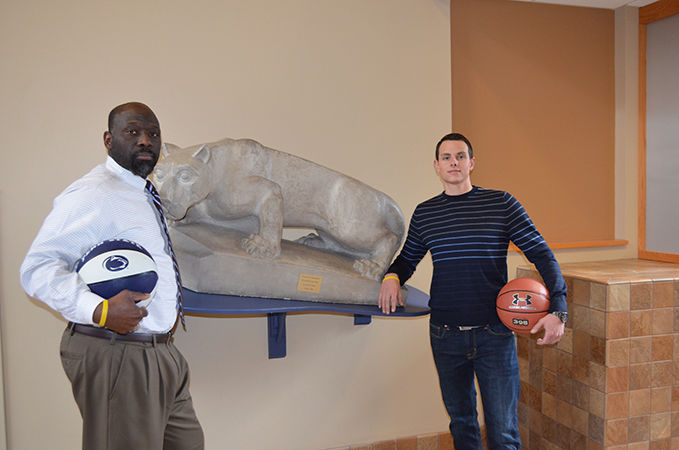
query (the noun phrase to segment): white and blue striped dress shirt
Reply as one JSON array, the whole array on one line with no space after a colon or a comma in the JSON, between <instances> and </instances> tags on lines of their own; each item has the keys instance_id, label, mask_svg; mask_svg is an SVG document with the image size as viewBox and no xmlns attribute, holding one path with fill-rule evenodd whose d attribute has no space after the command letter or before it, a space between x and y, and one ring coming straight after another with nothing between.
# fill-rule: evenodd
<instances>
[{"instance_id":1,"label":"white and blue striped dress shirt","mask_svg":"<svg viewBox=\"0 0 679 450\"><path fill-rule=\"evenodd\" d=\"M148 316L142 319L136 332L149 333L164 333L171 329L177 317L177 288L172 261L166 249L166 239L150 196L145 189L146 180L133 174L108 157L105 163L98 166L64 190L54 201L53 208L45 220L28 252L20 270L22 286L27 293L60 313L66 320L78 323L93 325L92 316L96 307L103 299L90 291L73 270L77 260L94 245L108 239L125 239L138 243L150 253L157 265L159 278L153 301L147 306Z\"/></svg>"}]
</instances>

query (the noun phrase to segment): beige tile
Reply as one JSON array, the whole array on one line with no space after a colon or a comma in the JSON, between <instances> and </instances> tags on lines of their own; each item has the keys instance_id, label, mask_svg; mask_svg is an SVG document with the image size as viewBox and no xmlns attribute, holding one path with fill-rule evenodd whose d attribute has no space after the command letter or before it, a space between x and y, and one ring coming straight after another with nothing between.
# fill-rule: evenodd
<instances>
[{"instance_id":1,"label":"beige tile","mask_svg":"<svg viewBox=\"0 0 679 450\"><path fill-rule=\"evenodd\" d=\"M652 441L650 443L649 449L652 450L673 450L671 439L667 438L668 439L664 439Z\"/></svg>"},{"instance_id":2,"label":"beige tile","mask_svg":"<svg viewBox=\"0 0 679 450\"><path fill-rule=\"evenodd\" d=\"M619 312L611 312L606 315L606 330L605 335L607 339L616 339L629 337L630 333L630 311L621 311Z\"/></svg>"},{"instance_id":3,"label":"beige tile","mask_svg":"<svg viewBox=\"0 0 679 450\"><path fill-rule=\"evenodd\" d=\"M590 335L588 331L581 331L573 328L573 354L581 358L590 359Z\"/></svg>"},{"instance_id":4,"label":"beige tile","mask_svg":"<svg viewBox=\"0 0 679 450\"><path fill-rule=\"evenodd\" d=\"M660 388L651 388L651 414L670 412L671 408L671 387L664 387Z\"/></svg>"},{"instance_id":5,"label":"beige tile","mask_svg":"<svg viewBox=\"0 0 679 450\"><path fill-rule=\"evenodd\" d=\"M669 386L673 384L673 361L664 361L662 362L656 362L652 363L651 378L651 387L660 387Z\"/></svg>"},{"instance_id":6,"label":"beige tile","mask_svg":"<svg viewBox=\"0 0 679 450\"><path fill-rule=\"evenodd\" d=\"M630 311L630 336L647 336L652 334L652 324L653 316L651 310L641 310L637 311Z\"/></svg>"},{"instance_id":7,"label":"beige tile","mask_svg":"<svg viewBox=\"0 0 679 450\"><path fill-rule=\"evenodd\" d=\"M590 450L602 450L604 447L599 443L592 440L593 439L588 439L587 444L587 449Z\"/></svg>"},{"instance_id":8,"label":"beige tile","mask_svg":"<svg viewBox=\"0 0 679 450\"><path fill-rule=\"evenodd\" d=\"M661 335L659 336L652 336L652 360L655 361L672 360L674 352L673 346L674 342L674 335Z\"/></svg>"},{"instance_id":9,"label":"beige tile","mask_svg":"<svg viewBox=\"0 0 679 450\"><path fill-rule=\"evenodd\" d=\"M542 429L543 433L543 437L550 441L554 442L557 431L557 423L554 419L544 416L543 417L543 424Z\"/></svg>"},{"instance_id":10,"label":"beige tile","mask_svg":"<svg viewBox=\"0 0 679 450\"><path fill-rule=\"evenodd\" d=\"M669 438L671 434L671 417L669 413L664 413L660 414L652 414L650 417L650 436L651 440L656 440Z\"/></svg>"},{"instance_id":11,"label":"beige tile","mask_svg":"<svg viewBox=\"0 0 679 450\"><path fill-rule=\"evenodd\" d=\"M652 367L650 363L645 363L641 364L633 364L629 366L629 386L630 390L633 390L646 388L650 388L651 384L651 373Z\"/></svg>"},{"instance_id":12,"label":"beige tile","mask_svg":"<svg viewBox=\"0 0 679 450\"><path fill-rule=\"evenodd\" d=\"M572 407L572 429L578 433L584 436L588 436L589 415L589 411L581 409L577 407Z\"/></svg>"},{"instance_id":13,"label":"beige tile","mask_svg":"<svg viewBox=\"0 0 679 450\"><path fill-rule=\"evenodd\" d=\"M397 450L417 450L417 437L413 436L398 438L396 442L396 446Z\"/></svg>"},{"instance_id":14,"label":"beige tile","mask_svg":"<svg viewBox=\"0 0 679 450\"><path fill-rule=\"evenodd\" d=\"M605 445L607 446L622 445L627 444L628 436L628 419L615 419L613 420L606 420L605 425Z\"/></svg>"},{"instance_id":15,"label":"beige tile","mask_svg":"<svg viewBox=\"0 0 679 450\"><path fill-rule=\"evenodd\" d=\"M594 389L590 388L589 395L590 393L589 402L589 412L594 415L603 418L605 413L605 394L601 391ZM649 403L650 401L650 393L649 395Z\"/></svg>"},{"instance_id":16,"label":"beige tile","mask_svg":"<svg viewBox=\"0 0 679 450\"><path fill-rule=\"evenodd\" d=\"M632 443L636 442L645 441L649 441L650 431L650 418L647 414L646 416L634 417L630 417L628 424L628 442Z\"/></svg>"},{"instance_id":17,"label":"beige tile","mask_svg":"<svg viewBox=\"0 0 679 450\"><path fill-rule=\"evenodd\" d=\"M589 419L589 426L588 424L589 433L588 437L593 441L600 444L604 444L605 430L605 424L604 419L596 415L590 414Z\"/></svg>"},{"instance_id":18,"label":"beige tile","mask_svg":"<svg viewBox=\"0 0 679 450\"><path fill-rule=\"evenodd\" d=\"M674 325L673 320L673 308L661 308L652 310L652 332L654 335L663 334L668 334L672 333Z\"/></svg>"},{"instance_id":19,"label":"beige tile","mask_svg":"<svg viewBox=\"0 0 679 450\"><path fill-rule=\"evenodd\" d=\"M555 396L545 393L543 393L542 397L542 401L541 410L544 415L556 421L557 400Z\"/></svg>"},{"instance_id":20,"label":"beige tile","mask_svg":"<svg viewBox=\"0 0 679 450\"><path fill-rule=\"evenodd\" d=\"M557 367L556 362L556 358L557 350L552 347L545 347L543 351L543 366L544 368L555 372Z\"/></svg>"},{"instance_id":21,"label":"beige tile","mask_svg":"<svg viewBox=\"0 0 679 450\"><path fill-rule=\"evenodd\" d=\"M629 366L621 366L619 367L610 367L606 368L606 393L623 392L629 391Z\"/></svg>"},{"instance_id":22,"label":"beige tile","mask_svg":"<svg viewBox=\"0 0 679 450\"><path fill-rule=\"evenodd\" d=\"M528 385L529 393L529 406L533 409L539 410L540 408L542 395L542 391L532 386ZM557 388L558 390L558 385Z\"/></svg>"},{"instance_id":23,"label":"beige tile","mask_svg":"<svg viewBox=\"0 0 679 450\"><path fill-rule=\"evenodd\" d=\"M563 376L570 378L572 377L573 359L573 355L564 351L557 351L557 373Z\"/></svg>"},{"instance_id":24,"label":"beige tile","mask_svg":"<svg viewBox=\"0 0 679 450\"><path fill-rule=\"evenodd\" d=\"M679 386L673 386L672 388L672 392L671 397L672 395L671 404L671 411L679 411Z\"/></svg>"},{"instance_id":25,"label":"beige tile","mask_svg":"<svg viewBox=\"0 0 679 450\"><path fill-rule=\"evenodd\" d=\"M607 285L592 282L590 285L590 299L589 306L594 309L602 311L606 311L607 295Z\"/></svg>"},{"instance_id":26,"label":"beige tile","mask_svg":"<svg viewBox=\"0 0 679 450\"><path fill-rule=\"evenodd\" d=\"M608 298L606 308L607 311L630 311L630 283L621 283L617 284L609 285L607 291Z\"/></svg>"},{"instance_id":27,"label":"beige tile","mask_svg":"<svg viewBox=\"0 0 679 450\"><path fill-rule=\"evenodd\" d=\"M570 403L557 399L556 421L561 424L568 428L572 428L572 410L573 406Z\"/></svg>"},{"instance_id":28,"label":"beige tile","mask_svg":"<svg viewBox=\"0 0 679 450\"><path fill-rule=\"evenodd\" d=\"M572 299L573 303L586 306L589 306L590 302L590 294L591 284L590 282L578 279L573 279L572 294Z\"/></svg>"},{"instance_id":29,"label":"beige tile","mask_svg":"<svg viewBox=\"0 0 679 450\"><path fill-rule=\"evenodd\" d=\"M651 398L650 389L642 389L638 390L630 390L629 393L629 414L631 417L635 416L639 416L646 415L650 414L651 408Z\"/></svg>"},{"instance_id":30,"label":"beige tile","mask_svg":"<svg viewBox=\"0 0 679 450\"><path fill-rule=\"evenodd\" d=\"M568 305L569 313L569 323L572 323L573 329L579 331L589 332L590 328L590 313L591 309L587 306L573 303Z\"/></svg>"},{"instance_id":31,"label":"beige tile","mask_svg":"<svg viewBox=\"0 0 679 450\"><path fill-rule=\"evenodd\" d=\"M648 441L644 441L642 442L632 443L628 444L627 449L628 450L648 450L649 448L649 443Z\"/></svg>"},{"instance_id":32,"label":"beige tile","mask_svg":"<svg viewBox=\"0 0 679 450\"><path fill-rule=\"evenodd\" d=\"M530 424L530 413L532 410L526 404L521 401L519 401L517 409L519 425L522 425L528 427Z\"/></svg>"},{"instance_id":33,"label":"beige tile","mask_svg":"<svg viewBox=\"0 0 679 450\"><path fill-rule=\"evenodd\" d=\"M632 364L636 363L649 362L651 361L652 337L646 336L648 337L638 337L630 339L630 363Z\"/></svg>"},{"instance_id":34,"label":"beige tile","mask_svg":"<svg viewBox=\"0 0 679 450\"><path fill-rule=\"evenodd\" d=\"M517 348L517 353L518 357L523 359L530 360L530 351L531 340L527 335L523 334L517 334L516 344Z\"/></svg>"},{"instance_id":35,"label":"beige tile","mask_svg":"<svg viewBox=\"0 0 679 450\"><path fill-rule=\"evenodd\" d=\"M543 375L543 369L536 364L532 364L529 373L529 384L536 387L537 389L541 389L543 382L542 383Z\"/></svg>"},{"instance_id":36,"label":"beige tile","mask_svg":"<svg viewBox=\"0 0 679 450\"><path fill-rule=\"evenodd\" d=\"M575 356L573 358L573 369L572 376L573 380L585 384L589 384L589 362L585 359Z\"/></svg>"},{"instance_id":37,"label":"beige tile","mask_svg":"<svg viewBox=\"0 0 679 450\"><path fill-rule=\"evenodd\" d=\"M590 361L589 368L589 383L590 387L598 390L603 392L605 389L605 366L598 364L594 362ZM649 371L650 374L650 368Z\"/></svg>"},{"instance_id":38,"label":"beige tile","mask_svg":"<svg viewBox=\"0 0 679 450\"><path fill-rule=\"evenodd\" d=\"M587 449L587 434L582 434L572 430L571 435L570 449Z\"/></svg>"},{"instance_id":39,"label":"beige tile","mask_svg":"<svg viewBox=\"0 0 679 450\"><path fill-rule=\"evenodd\" d=\"M523 358L519 357L521 358L518 358L519 369L519 373L520 379L526 381L524 382L529 382L529 374L530 364L527 359Z\"/></svg>"},{"instance_id":40,"label":"beige tile","mask_svg":"<svg viewBox=\"0 0 679 450\"><path fill-rule=\"evenodd\" d=\"M630 310L651 309L652 303L652 283L648 282L644 282L640 283L630 283Z\"/></svg>"},{"instance_id":41,"label":"beige tile","mask_svg":"<svg viewBox=\"0 0 679 450\"><path fill-rule=\"evenodd\" d=\"M564 425L557 423L556 425L555 438L553 441L557 448L567 448L570 444L570 429Z\"/></svg>"},{"instance_id":42,"label":"beige tile","mask_svg":"<svg viewBox=\"0 0 679 450\"><path fill-rule=\"evenodd\" d=\"M653 282L652 302L653 308L674 307L674 280L668 281L661 281Z\"/></svg>"},{"instance_id":43,"label":"beige tile","mask_svg":"<svg viewBox=\"0 0 679 450\"><path fill-rule=\"evenodd\" d=\"M396 450L396 441L394 440L388 440L386 441L375 442L374 444L374 450Z\"/></svg>"},{"instance_id":44,"label":"beige tile","mask_svg":"<svg viewBox=\"0 0 679 450\"><path fill-rule=\"evenodd\" d=\"M590 328L589 333L593 336L599 337L601 338L605 337L605 319L606 313L603 311L592 309L590 307Z\"/></svg>"},{"instance_id":45,"label":"beige tile","mask_svg":"<svg viewBox=\"0 0 679 450\"><path fill-rule=\"evenodd\" d=\"M622 393L606 394L606 402L605 419L616 419L628 417L629 411L629 397L627 392Z\"/></svg>"},{"instance_id":46,"label":"beige tile","mask_svg":"<svg viewBox=\"0 0 679 450\"><path fill-rule=\"evenodd\" d=\"M591 360L599 364L605 364L606 360L606 342L604 338L590 336L590 348Z\"/></svg>"},{"instance_id":47,"label":"beige tile","mask_svg":"<svg viewBox=\"0 0 679 450\"><path fill-rule=\"evenodd\" d=\"M589 403L590 389L588 385L579 382L573 381L572 390L572 404L575 406L584 410L589 410Z\"/></svg>"},{"instance_id":48,"label":"beige tile","mask_svg":"<svg viewBox=\"0 0 679 450\"><path fill-rule=\"evenodd\" d=\"M573 352L573 329L567 326L564 331L564 333L560 341L556 345L557 349L567 353L572 354Z\"/></svg>"},{"instance_id":49,"label":"beige tile","mask_svg":"<svg viewBox=\"0 0 679 450\"><path fill-rule=\"evenodd\" d=\"M420 435L417 436L417 445L416 450L439 450L439 436L437 432L436 434L432 434Z\"/></svg>"},{"instance_id":50,"label":"beige tile","mask_svg":"<svg viewBox=\"0 0 679 450\"><path fill-rule=\"evenodd\" d=\"M679 412L672 412L671 415L671 435L674 439L679 437Z\"/></svg>"},{"instance_id":51,"label":"beige tile","mask_svg":"<svg viewBox=\"0 0 679 450\"><path fill-rule=\"evenodd\" d=\"M454 450L454 446L452 437L450 433L448 432L444 432L439 434L439 446L440 450Z\"/></svg>"},{"instance_id":52,"label":"beige tile","mask_svg":"<svg viewBox=\"0 0 679 450\"><path fill-rule=\"evenodd\" d=\"M550 370L543 370L542 383L542 389L544 393L548 393L553 396L556 396L556 389L557 377L556 373Z\"/></svg>"},{"instance_id":53,"label":"beige tile","mask_svg":"<svg viewBox=\"0 0 679 450\"><path fill-rule=\"evenodd\" d=\"M630 344L629 339L618 339L614 340L610 340L606 341L606 366L611 367L625 365L629 365L629 358Z\"/></svg>"}]
</instances>

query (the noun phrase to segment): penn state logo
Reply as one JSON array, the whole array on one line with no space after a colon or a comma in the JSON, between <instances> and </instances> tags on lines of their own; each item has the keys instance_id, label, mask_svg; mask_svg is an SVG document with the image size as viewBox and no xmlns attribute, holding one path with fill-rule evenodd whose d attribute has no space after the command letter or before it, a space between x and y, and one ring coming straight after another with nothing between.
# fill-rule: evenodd
<instances>
[{"instance_id":1,"label":"penn state logo","mask_svg":"<svg viewBox=\"0 0 679 450\"><path fill-rule=\"evenodd\" d=\"M532 306L532 300L531 302L532 297L530 294L526 294L525 298L521 298L518 293L514 293L513 296L512 305L508 307L508 309L531 310L536 309Z\"/></svg>"},{"instance_id":2,"label":"penn state logo","mask_svg":"<svg viewBox=\"0 0 679 450\"><path fill-rule=\"evenodd\" d=\"M105 259L102 264L105 269L112 272L115 272L123 270L129 266L129 260L125 257L121 255L112 255Z\"/></svg>"}]
</instances>

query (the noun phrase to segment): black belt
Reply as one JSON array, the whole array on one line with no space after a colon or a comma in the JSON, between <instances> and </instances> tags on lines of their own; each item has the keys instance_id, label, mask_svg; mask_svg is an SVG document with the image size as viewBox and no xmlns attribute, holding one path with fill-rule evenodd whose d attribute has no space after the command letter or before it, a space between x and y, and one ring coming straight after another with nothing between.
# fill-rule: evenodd
<instances>
[{"instance_id":1,"label":"black belt","mask_svg":"<svg viewBox=\"0 0 679 450\"><path fill-rule=\"evenodd\" d=\"M120 334L110 330L103 328L69 322L67 329L68 328L73 333L77 333L93 337L108 339L112 341L144 342L147 343L166 343L170 341L172 337L172 333L171 332L160 334L132 333L126 334Z\"/></svg>"}]
</instances>

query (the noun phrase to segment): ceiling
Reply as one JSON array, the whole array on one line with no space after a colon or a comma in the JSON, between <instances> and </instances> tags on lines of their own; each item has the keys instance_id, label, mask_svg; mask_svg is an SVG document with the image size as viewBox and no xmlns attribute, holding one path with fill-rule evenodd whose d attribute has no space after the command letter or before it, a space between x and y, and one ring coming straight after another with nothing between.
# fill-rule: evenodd
<instances>
[{"instance_id":1,"label":"ceiling","mask_svg":"<svg viewBox=\"0 0 679 450\"><path fill-rule=\"evenodd\" d=\"M632 6L639 7L647 5L656 1L657 0L515 0L518 1L522 1L540 3L547 3L565 5L611 9L615 9L624 6Z\"/></svg>"}]
</instances>

